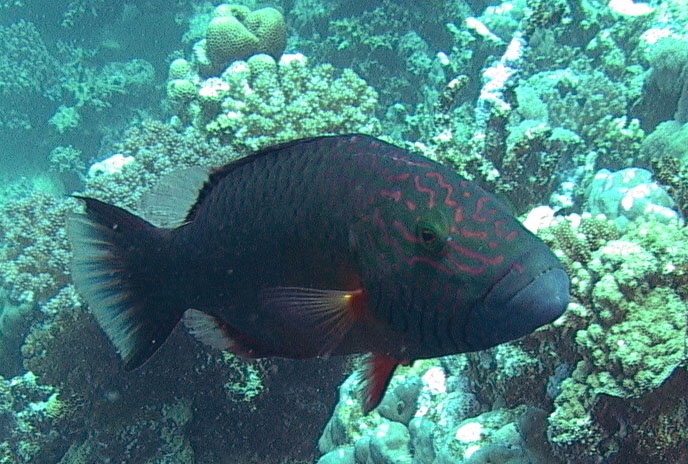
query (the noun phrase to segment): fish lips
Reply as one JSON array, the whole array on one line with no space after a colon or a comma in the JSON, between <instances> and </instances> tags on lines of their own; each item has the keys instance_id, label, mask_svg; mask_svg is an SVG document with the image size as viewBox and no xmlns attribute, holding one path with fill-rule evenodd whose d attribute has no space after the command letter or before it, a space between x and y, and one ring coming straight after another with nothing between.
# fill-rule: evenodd
<instances>
[{"instance_id":1,"label":"fish lips","mask_svg":"<svg viewBox=\"0 0 688 464\"><path fill-rule=\"evenodd\" d=\"M556 257L548 249L543 255L526 254L513 265L508 273L495 283L484 299L483 304L474 309L467 323L466 339L470 347L474 350L484 349L525 336L538 328L555 320L565 311L569 301L569 278Z\"/></svg>"}]
</instances>

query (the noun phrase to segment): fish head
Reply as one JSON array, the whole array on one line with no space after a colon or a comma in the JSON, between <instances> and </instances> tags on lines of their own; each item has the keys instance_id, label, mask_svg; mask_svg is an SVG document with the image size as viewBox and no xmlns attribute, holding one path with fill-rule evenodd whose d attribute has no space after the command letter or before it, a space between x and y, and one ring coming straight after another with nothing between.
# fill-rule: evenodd
<instances>
[{"instance_id":1,"label":"fish head","mask_svg":"<svg viewBox=\"0 0 688 464\"><path fill-rule=\"evenodd\" d=\"M428 169L406 176L396 176L404 181L386 188L386 203L378 202L370 225L373 231L368 233L370 245L369 278L382 280L379 286L393 301L376 305L384 309L380 317L390 322L394 328L418 342L417 357L429 357L485 349L526 335L561 316L568 304L569 279L560 262L543 242L524 228L502 203L492 195L443 166L431 165Z\"/></svg>"},{"instance_id":2,"label":"fish head","mask_svg":"<svg viewBox=\"0 0 688 464\"><path fill-rule=\"evenodd\" d=\"M527 335L542 326L552 322L564 313L569 301L569 278L558 260L545 245L539 242L533 242L521 254L511 257L505 264L501 273L496 273L490 288L471 309L466 320L465 341L472 351L486 349Z\"/></svg>"}]
</instances>

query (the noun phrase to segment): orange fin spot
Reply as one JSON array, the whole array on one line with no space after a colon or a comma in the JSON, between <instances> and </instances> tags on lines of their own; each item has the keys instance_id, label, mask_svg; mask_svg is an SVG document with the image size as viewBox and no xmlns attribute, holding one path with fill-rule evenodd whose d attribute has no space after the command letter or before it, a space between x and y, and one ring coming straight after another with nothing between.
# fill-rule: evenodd
<instances>
[{"instance_id":1,"label":"orange fin spot","mask_svg":"<svg viewBox=\"0 0 688 464\"><path fill-rule=\"evenodd\" d=\"M365 292L361 289L348 291L315 289L298 287L275 287L266 289L262 292L261 297L264 308L294 325L303 329L311 329L311 333L322 342L321 355L327 355L332 352L365 311Z\"/></svg>"},{"instance_id":2,"label":"orange fin spot","mask_svg":"<svg viewBox=\"0 0 688 464\"><path fill-rule=\"evenodd\" d=\"M380 354L376 354L366 362L364 383L362 384L363 408L364 414L368 414L373 409L378 406L382 399L396 368L399 363L398 360L389 356Z\"/></svg>"}]
</instances>

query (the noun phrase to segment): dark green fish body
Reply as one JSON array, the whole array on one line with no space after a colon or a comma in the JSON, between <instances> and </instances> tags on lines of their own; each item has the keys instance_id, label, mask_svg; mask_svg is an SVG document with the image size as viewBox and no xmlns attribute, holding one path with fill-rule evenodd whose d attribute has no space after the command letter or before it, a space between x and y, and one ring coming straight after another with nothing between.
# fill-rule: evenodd
<instances>
[{"instance_id":1,"label":"dark green fish body","mask_svg":"<svg viewBox=\"0 0 688 464\"><path fill-rule=\"evenodd\" d=\"M141 364L160 346L181 318L197 337L214 346L253 357L276 356L294 358L373 352L366 408L376 406L396 365L414 360L483 349L522 336L560 316L568 303L568 279L558 260L542 242L530 233L491 195L444 166L371 137L356 135L308 139L277 146L213 171L181 226L160 229L117 207L84 197L88 215L72 217L69 228L75 252L73 274L76 284L90 304L98 320L130 369Z\"/></svg>"}]
</instances>

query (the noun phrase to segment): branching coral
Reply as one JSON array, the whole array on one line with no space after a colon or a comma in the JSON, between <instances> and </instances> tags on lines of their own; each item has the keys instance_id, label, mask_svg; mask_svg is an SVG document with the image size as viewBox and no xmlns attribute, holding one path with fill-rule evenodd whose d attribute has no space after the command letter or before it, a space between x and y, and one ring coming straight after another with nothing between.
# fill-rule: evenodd
<instances>
[{"instance_id":1,"label":"branching coral","mask_svg":"<svg viewBox=\"0 0 688 464\"><path fill-rule=\"evenodd\" d=\"M21 20L8 26L0 27L0 75L0 93L5 99L8 109L0 117L0 126L26 129L43 123L43 106L54 109L55 114L50 121L60 134L76 127L80 121L79 111L86 109L100 109L108 107L126 94L130 94L152 84L154 73L152 64L138 58L124 63L110 63L98 69L87 61L95 52L73 46L61 41L50 40L31 22ZM61 99L61 105L54 105L51 101Z\"/></svg>"},{"instance_id":2,"label":"branching coral","mask_svg":"<svg viewBox=\"0 0 688 464\"><path fill-rule=\"evenodd\" d=\"M69 248L63 226L65 214L70 208L69 201L56 198L50 194L36 192L7 201L0 206L0 234L4 245L0 250L0 283L8 292L9 301L16 304L30 303L35 304L45 302L69 281L67 268L70 257Z\"/></svg>"},{"instance_id":3,"label":"branching coral","mask_svg":"<svg viewBox=\"0 0 688 464\"><path fill-rule=\"evenodd\" d=\"M39 31L33 23L24 20L20 20L14 24L0 27L0 95L3 99L3 110L0 114L0 127L15 129L19 128L24 129L31 127L34 123L32 102L58 85L59 77L59 62L50 52Z\"/></svg>"},{"instance_id":4,"label":"branching coral","mask_svg":"<svg viewBox=\"0 0 688 464\"><path fill-rule=\"evenodd\" d=\"M41 94L57 82L58 76L55 72L59 65L58 61L52 56L38 30L33 23L24 20L20 20L8 26L0 27L0 74L2 78L0 85L0 95L8 96L12 94L32 92Z\"/></svg>"},{"instance_id":5,"label":"branching coral","mask_svg":"<svg viewBox=\"0 0 688 464\"><path fill-rule=\"evenodd\" d=\"M213 167L220 166L239 156L231 147L221 145L217 139L209 139L191 127L181 131L168 124L153 120L147 120L129 129L121 141L114 146L120 154L135 159L123 167L120 172L87 178L86 193L110 202L132 208L136 207L142 193L154 185L163 175L182 168L192 166L202 166Z\"/></svg>"},{"instance_id":6,"label":"branching coral","mask_svg":"<svg viewBox=\"0 0 688 464\"><path fill-rule=\"evenodd\" d=\"M110 107L117 98L126 95L131 96L153 84L154 71L153 66L145 60L136 59L123 63L110 63L99 70L84 68L82 74L75 79L65 80L61 87L61 91L65 94L65 100L72 102L72 105L60 105L50 122L58 132L62 133L78 127L81 119L81 112L88 110L100 110Z\"/></svg>"},{"instance_id":7,"label":"branching coral","mask_svg":"<svg viewBox=\"0 0 688 464\"><path fill-rule=\"evenodd\" d=\"M614 119L626 114L628 102L624 85L614 82L601 72L589 69L587 65L582 65L583 69L571 68L542 72L535 74L527 79L524 85L530 88L547 106L548 123L555 127L562 127L573 131L594 147L599 135L604 133Z\"/></svg>"},{"instance_id":8,"label":"branching coral","mask_svg":"<svg viewBox=\"0 0 688 464\"><path fill-rule=\"evenodd\" d=\"M343 70L339 76L333 67L328 65L310 66L302 55L285 56L278 64L268 55L256 55L246 62L237 61L222 74L222 79L212 78L202 83L194 100L183 107L183 119L192 118L195 126L210 135L219 137L239 147L253 150L281 141L330 133L361 132L375 134L379 131L379 123L374 114L377 94L366 83L351 70Z\"/></svg>"},{"instance_id":9,"label":"branching coral","mask_svg":"<svg viewBox=\"0 0 688 464\"><path fill-rule=\"evenodd\" d=\"M593 456L606 453L601 447L604 425L599 417L593 415L594 408L604 395L622 398L641 398L660 387L686 360L687 306L682 297L685 278L683 268L686 258L684 229L674 224L664 224L653 221L636 221L619 240L600 241L601 246L587 255L586 275L589 281L580 297L592 309L583 317L588 320L582 328L579 321L575 341L578 351L582 357L571 377L563 382L561 392L555 401L555 410L549 419L550 440L560 456L581 455L581 462L593 462ZM572 249L560 235L564 249ZM574 237L573 243L581 244L582 236Z\"/></svg>"}]
</instances>

